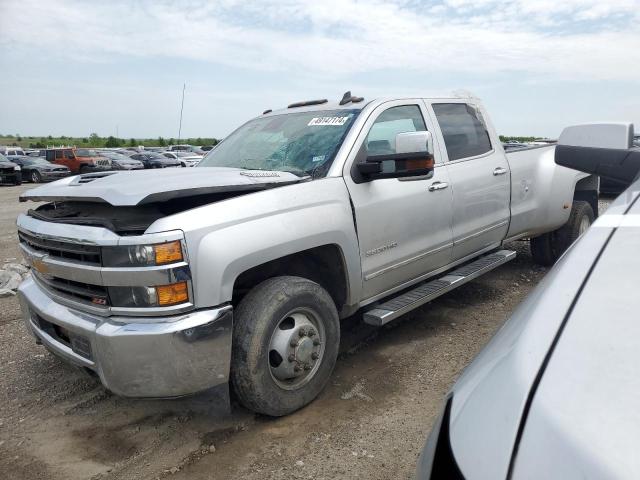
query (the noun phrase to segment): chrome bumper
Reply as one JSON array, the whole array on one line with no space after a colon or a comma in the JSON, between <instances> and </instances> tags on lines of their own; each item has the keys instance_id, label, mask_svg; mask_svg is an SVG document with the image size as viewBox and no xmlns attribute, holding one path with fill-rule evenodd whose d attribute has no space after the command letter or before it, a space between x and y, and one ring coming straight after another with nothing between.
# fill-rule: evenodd
<instances>
[{"instance_id":1,"label":"chrome bumper","mask_svg":"<svg viewBox=\"0 0 640 480\"><path fill-rule=\"evenodd\" d=\"M164 317L102 317L79 311L55 302L31 279L26 279L19 288L18 294L24 318L28 328L51 352L71 363L95 371L106 388L119 395L130 397L175 397L195 393L228 381L231 348L232 326L232 308L229 306Z\"/></svg>"}]
</instances>

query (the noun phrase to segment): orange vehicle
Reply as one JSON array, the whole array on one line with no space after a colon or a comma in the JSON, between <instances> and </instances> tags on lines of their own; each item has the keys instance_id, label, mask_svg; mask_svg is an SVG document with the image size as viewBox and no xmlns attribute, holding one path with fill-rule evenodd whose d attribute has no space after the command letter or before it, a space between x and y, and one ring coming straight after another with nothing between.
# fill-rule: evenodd
<instances>
[{"instance_id":1,"label":"orange vehicle","mask_svg":"<svg viewBox=\"0 0 640 480\"><path fill-rule=\"evenodd\" d=\"M100 156L98 152L92 149L69 147L61 147L57 148L50 148L46 149L45 157L47 161L57 164L67 166L72 173L88 173L94 171L102 171L111 169L111 161L107 158Z\"/></svg>"}]
</instances>

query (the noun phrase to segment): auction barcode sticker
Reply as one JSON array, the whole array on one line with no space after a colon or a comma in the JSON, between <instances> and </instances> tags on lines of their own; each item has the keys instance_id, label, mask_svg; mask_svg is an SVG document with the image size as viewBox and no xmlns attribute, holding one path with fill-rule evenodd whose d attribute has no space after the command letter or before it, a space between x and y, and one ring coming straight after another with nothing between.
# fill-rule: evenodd
<instances>
[{"instance_id":1,"label":"auction barcode sticker","mask_svg":"<svg viewBox=\"0 0 640 480\"><path fill-rule=\"evenodd\" d=\"M343 117L316 117L312 118L308 124L308 126L341 126L345 124L349 118L347 115Z\"/></svg>"}]
</instances>

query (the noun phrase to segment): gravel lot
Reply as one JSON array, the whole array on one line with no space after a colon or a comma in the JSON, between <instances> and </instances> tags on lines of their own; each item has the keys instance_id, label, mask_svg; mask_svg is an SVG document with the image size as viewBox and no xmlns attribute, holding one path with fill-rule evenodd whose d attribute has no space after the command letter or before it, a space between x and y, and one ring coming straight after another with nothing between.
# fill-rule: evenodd
<instances>
[{"instance_id":1,"label":"gravel lot","mask_svg":"<svg viewBox=\"0 0 640 480\"><path fill-rule=\"evenodd\" d=\"M21 322L17 298L0 298L0 478L23 479L111 479L164 478L215 479L354 478L379 479L412 479L417 457L446 392L463 369L546 272L532 263L526 242L516 242L510 246L518 251L517 259L381 329L365 326L357 316L344 322L342 352L328 389L310 406L286 418L272 419L256 416L229 400L225 387L204 397L170 401L140 401L118 398L103 390L93 379L56 359L35 343ZM0 187L0 264L20 258L16 239L15 216L31 205L18 203L17 195L31 186Z\"/></svg>"}]
</instances>

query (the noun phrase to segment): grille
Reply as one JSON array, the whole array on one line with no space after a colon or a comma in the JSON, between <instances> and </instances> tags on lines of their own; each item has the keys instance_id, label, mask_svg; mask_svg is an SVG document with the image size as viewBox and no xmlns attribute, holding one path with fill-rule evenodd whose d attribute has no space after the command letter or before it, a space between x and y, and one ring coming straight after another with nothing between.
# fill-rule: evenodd
<instances>
[{"instance_id":1,"label":"grille","mask_svg":"<svg viewBox=\"0 0 640 480\"><path fill-rule=\"evenodd\" d=\"M31 273L43 284L49 289L68 298L90 304L99 307L105 307L109 306L109 302L108 293L106 287L79 282L52 276L46 276L34 271Z\"/></svg>"},{"instance_id":2,"label":"grille","mask_svg":"<svg viewBox=\"0 0 640 480\"><path fill-rule=\"evenodd\" d=\"M15 171L13 167L9 167L5 168L0 168L0 173L4 175L7 175L14 174Z\"/></svg>"},{"instance_id":3,"label":"grille","mask_svg":"<svg viewBox=\"0 0 640 480\"><path fill-rule=\"evenodd\" d=\"M19 241L35 251L48 254L50 257L55 258L75 261L98 266L101 266L101 252L100 247L96 246L78 244L67 242L36 237L21 231L19 231Z\"/></svg>"},{"instance_id":4,"label":"grille","mask_svg":"<svg viewBox=\"0 0 640 480\"><path fill-rule=\"evenodd\" d=\"M96 161L96 165L104 167L110 167L111 165L111 161L107 159L97 159Z\"/></svg>"}]
</instances>

